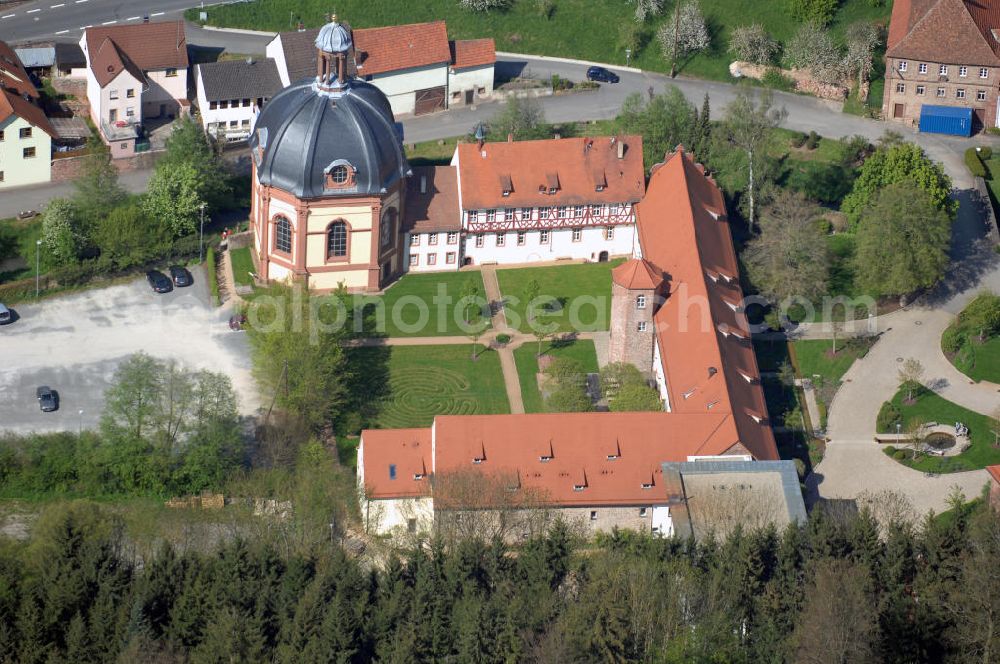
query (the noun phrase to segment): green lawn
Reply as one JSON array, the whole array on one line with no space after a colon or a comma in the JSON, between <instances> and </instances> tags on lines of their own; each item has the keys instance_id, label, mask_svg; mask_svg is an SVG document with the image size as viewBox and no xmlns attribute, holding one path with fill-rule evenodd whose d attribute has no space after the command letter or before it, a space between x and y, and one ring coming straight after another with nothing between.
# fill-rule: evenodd
<instances>
[{"instance_id":1,"label":"green lawn","mask_svg":"<svg viewBox=\"0 0 1000 664\"><path fill-rule=\"evenodd\" d=\"M532 268L503 269L497 271L498 284L505 302L505 310L509 325L523 332L530 332L523 294L528 283L534 279L540 286L540 297L548 298L546 306L540 306L535 318L540 325L549 324L554 326L553 333L608 330L609 326L611 299L611 270L623 261L617 260L605 263L592 263Z\"/></svg>"},{"instance_id":2,"label":"green lawn","mask_svg":"<svg viewBox=\"0 0 1000 664\"><path fill-rule=\"evenodd\" d=\"M865 356L870 345L864 340L853 340L849 343L842 339L837 344L838 348L836 355L831 355L832 347L832 340L799 340L791 343L801 377L806 378L812 378L817 375L821 376L827 382L838 383L857 358Z\"/></svg>"},{"instance_id":3,"label":"green lawn","mask_svg":"<svg viewBox=\"0 0 1000 664\"><path fill-rule=\"evenodd\" d=\"M505 414L510 412L498 354L479 345L477 360L471 360L471 345L412 346L391 346L388 358L388 391L381 399L375 421L378 428L426 427L431 424L436 414Z\"/></svg>"},{"instance_id":4,"label":"green lawn","mask_svg":"<svg viewBox=\"0 0 1000 664\"><path fill-rule=\"evenodd\" d=\"M427 274L405 274L380 297L360 296L354 301L357 307L363 302L366 306L365 327L368 335L393 337L410 336L462 336L464 333L456 320L456 313L461 320L461 312L455 312L455 303L462 298L463 289L470 280L477 288L480 296L485 298L485 292L480 271L476 270Z\"/></svg>"},{"instance_id":5,"label":"green lawn","mask_svg":"<svg viewBox=\"0 0 1000 664\"><path fill-rule=\"evenodd\" d=\"M984 343L980 343L974 339L969 341L957 355L950 359L960 371L975 381L986 381L994 383L1000 383L1000 337L991 337Z\"/></svg>"},{"instance_id":6,"label":"green lawn","mask_svg":"<svg viewBox=\"0 0 1000 664\"><path fill-rule=\"evenodd\" d=\"M238 286L252 286L253 280L248 274L255 271L250 251L250 246L229 250L235 282Z\"/></svg>"},{"instance_id":7,"label":"green lawn","mask_svg":"<svg viewBox=\"0 0 1000 664\"><path fill-rule=\"evenodd\" d=\"M13 218L0 220L0 263L7 261L15 261L20 258L23 265L19 267L12 267L4 271L0 271L0 283L31 277L35 276L36 252L36 241L41 238L42 228L42 217L37 217L33 219L21 221ZM50 261L43 247L37 256L40 260L42 274L50 267Z\"/></svg>"},{"instance_id":8,"label":"green lawn","mask_svg":"<svg viewBox=\"0 0 1000 664\"><path fill-rule=\"evenodd\" d=\"M892 403L900 412L904 426L915 421L922 422L933 422L950 425L958 421L963 422L969 428L971 445L970 449L960 455L952 457L923 456L913 460L906 458L901 462L923 472L945 473L977 469L1000 463L1000 448L993 445L995 439L989 417L976 413L951 402L928 390L922 388L917 395L913 404L906 404L907 391L902 389L892 398ZM888 429L878 433L895 433L895 425L888 422ZM886 418L880 417L880 422Z\"/></svg>"},{"instance_id":9,"label":"green lawn","mask_svg":"<svg viewBox=\"0 0 1000 664\"><path fill-rule=\"evenodd\" d=\"M517 368L525 412L530 413L546 412L541 394L538 388L537 377L538 370L537 343L529 342L516 349L514 355ZM599 370L595 348L591 340L575 340L567 342L557 342L547 341L542 344L543 355L570 358L579 362L587 373L595 373Z\"/></svg>"},{"instance_id":10,"label":"green lawn","mask_svg":"<svg viewBox=\"0 0 1000 664\"><path fill-rule=\"evenodd\" d=\"M550 19L541 17L533 0L517 0L509 10L480 13L464 10L457 0L426 0L422 2L400 2L396 0L342 0L335 5L338 16L357 28L446 19L450 38L494 37L498 50L586 59L624 65L626 44L621 38L618 26L634 24L634 4L617 0L556 0ZM793 35L800 22L791 15L786 2L762 2L758 0L700 0L713 41L706 52L679 61L680 74L718 80L732 80L728 72L730 57L727 51L730 29L753 22L761 24L778 42L785 42ZM320 26L332 5L321 0L260 0L187 11L186 18L197 22L200 11L207 11L209 23L216 26L272 30L291 30L299 19L308 27ZM644 69L669 72L670 62L664 56L655 36L657 29L672 18L673 3L664 3L663 12L642 26L631 64ZM838 39L849 24L857 20L887 20L891 10L888 2L873 8L871 0L844 0L830 27Z\"/></svg>"},{"instance_id":11,"label":"green lawn","mask_svg":"<svg viewBox=\"0 0 1000 664\"><path fill-rule=\"evenodd\" d=\"M453 157L459 137L453 137L440 141L429 141L405 145L406 158L411 166L444 165L448 165Z\"/></svg>"}]
</instances>

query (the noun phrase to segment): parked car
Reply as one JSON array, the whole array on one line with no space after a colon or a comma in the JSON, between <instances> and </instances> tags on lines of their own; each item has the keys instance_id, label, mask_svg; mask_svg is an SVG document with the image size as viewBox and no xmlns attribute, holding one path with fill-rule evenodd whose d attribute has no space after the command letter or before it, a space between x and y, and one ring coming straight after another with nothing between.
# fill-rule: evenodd
<instances>
[{"instance_id":1,"label":"parked car","mask_svg":"<svg viewBox=\"0 0 1000 664\"><path fill-rule=\"evenodd\" d=\"M184 287L189 286L194 282L190 273L184 266L172 266L169 268L170 276L175 287Z\"/></svg>"},{"instance_id":2,"label":"parked car","mask_svg":"<svg viewBox=\"0 0 1000 664\"><path fill-rule=\"evenodd\" d=\"M58 398L57 393L52 390L47 386L41 386L36 389L36 394L39 405L42 412L52 412L58 409Z\"/></svg>"},{"instance_id":3,"label":"parked car","mask_svg":"<svg viewBox=\"0 0 1000 664\"><path fill-rule=\"evenodd\" d=\"M163 273L156 270L149 270L146 274L147 281L154 292L159 293L165 293L169 292L173 289L171 282Z\"/></svg>"},{"instance_id":4,"label":"parked car","mask_svg":"<svg viewBox=\"0 0 1000 664\"><path fill-rule=\"evenodd\" d=\"M592 81L596 81L610 83L617 83L620 81L620 77L615 73L603 67L597 66L592 66L588 68L586 75L587 80Z\"/></svg>"},{"instance_id":5,"label":"parked car","mask_svg":"<svg viewBox=\"0 0 1000 664\"><path fill-rule=\"evenodd\" d=\"M9 323L13 321L13 316L11 311L2 303L0 303L0 325L4 325Z\"/></svg>"}]
</instances>

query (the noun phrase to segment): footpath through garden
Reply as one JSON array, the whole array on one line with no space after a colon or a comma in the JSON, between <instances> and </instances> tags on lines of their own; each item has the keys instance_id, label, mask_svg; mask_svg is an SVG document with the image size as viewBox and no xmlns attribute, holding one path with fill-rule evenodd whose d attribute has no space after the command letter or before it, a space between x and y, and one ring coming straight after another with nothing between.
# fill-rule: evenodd
<instances>
[{"instance_id":1,"label":"footpath through garden","mask_svg":"<svg viewBox=\"0 0 1000 664\"><path fill-rule=\"evenodd\" d=\"M843 377L843 383L829 408L826 455L807 480L811 500L853 498L866 491L894 490L906 496L919 514L947 509L947 498L956 486L970 499L977 496L989 477L985 470L936 475L926 474L903 465L886 456L874 441L879 408L899 390L899 367L906 358L917 358L924 366L924 383L940 396L970 410L989 415L1000 403L997 384L975 383L961 373L946 359L940 345L941 335L961 309L982 289L1000 290L1000 259L982 239L982 221L968 195L973 183L959 155L942 161L953 182L960 205L953 244L953 266L943 285L925 299L872 321L880 338L866 356L856 361ZM803 325L794 338L820 339L832 337L828 325ZM867 330L869 322L865 320L855 331Z\"/></svg>"}]
</instances>

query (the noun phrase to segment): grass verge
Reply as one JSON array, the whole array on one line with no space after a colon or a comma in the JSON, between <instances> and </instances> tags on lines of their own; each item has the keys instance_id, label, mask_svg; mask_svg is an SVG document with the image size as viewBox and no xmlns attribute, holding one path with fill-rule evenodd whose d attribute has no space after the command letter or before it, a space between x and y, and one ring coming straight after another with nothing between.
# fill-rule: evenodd
<instances>
[{"instance_id":1,"label":"grass verge","mask_svg":"<svg viewBox=\"0 0 1000 664\"><path fill-rule=\"evenodd\" d=\"M465 270L460 272L447 272L428 274L406 274L380 296L361 296L354 300L354 307L364 305L365 332L367 336L408 337L435 336L462 336L466 334L460 326L463 312L457 310L455 304L462 299L464 290L470 282L478 289L479 296L486 298L481 273L477 270ZM484 319L484 324L489 328L489 321Z\"/></svg>"},{"instance_id":2,"label":"grass verge","mask_svg":"<svg viewBox=\"0 0 1000 664\"><path fill-rule=\"evenodd\" d=\"M206 252L206 272L209 280L209 284L213 306L220 306L220 297L217 273L217 268L216 253L214 247L209 247Z\"/></svg>"},{"instance_id":3,"label":"grass verge","mask_svg":"<svg viewBox=\"0 0 1000 664\"><path fill-rule=\"evenodd\" d=\"M248 246L237 249L229 250L230 259L235 282L239 286L252 286L253 281L249 274L254 271L254 264L250 252L251 248Z\"/></svg>"}]
</instances>

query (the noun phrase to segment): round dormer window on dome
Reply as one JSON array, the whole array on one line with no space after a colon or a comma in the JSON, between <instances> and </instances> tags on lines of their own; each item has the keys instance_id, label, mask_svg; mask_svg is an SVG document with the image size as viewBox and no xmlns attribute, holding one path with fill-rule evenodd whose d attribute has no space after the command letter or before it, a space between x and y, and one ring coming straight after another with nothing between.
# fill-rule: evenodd
<instances>
[{"instance_id":1,"label":"round dormer window on dome","mask_svg":"<svg viewBox=\"0 0 1000 664\"><path fill-rule=\"evenodd\" d=\"M349 178L349 169L343 165L338 165L333 168L330 173L330 178L333 184L338 185L346 184Z\"/></svg>"}]
</instances>

